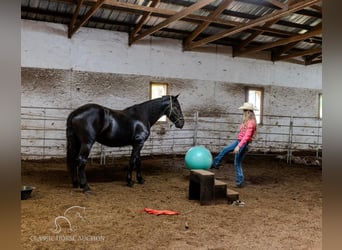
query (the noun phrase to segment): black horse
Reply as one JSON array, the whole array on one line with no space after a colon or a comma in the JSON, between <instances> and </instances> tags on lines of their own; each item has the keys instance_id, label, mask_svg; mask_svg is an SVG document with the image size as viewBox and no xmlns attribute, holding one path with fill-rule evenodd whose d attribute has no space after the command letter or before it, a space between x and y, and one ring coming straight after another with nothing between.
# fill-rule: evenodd
<instances>
[{"instance_id":1,"label":"black horse","mask_svg":"<svg viewBox=\"0 0 342 250\"><path fill-rule=\"evenodd\" d=\"M161 116L165 115L174 123L177 128L182 128L184 124L184 120L180 105L177 99L179 95L175 96L168 95L134 105L123 110L115 110L96 104L87 104L80 107L70 113L67 119L67 127L66 131L67 139L67 166L72 178L72 183L74 188L80 187L85 192L90 190L89 186L86 179L85 167L92 147L95 142L111 147L118 147L130 145L133 147L129 163L127 178L127 185L131 187L135 184L132 180L132 172L135 165L136 169L136 176L138 183L143 184L144 180L142 177L140 168L141 164L140 156L140 152L145 142L149 136L151 128Z\"/></svg>"}]
</instances>

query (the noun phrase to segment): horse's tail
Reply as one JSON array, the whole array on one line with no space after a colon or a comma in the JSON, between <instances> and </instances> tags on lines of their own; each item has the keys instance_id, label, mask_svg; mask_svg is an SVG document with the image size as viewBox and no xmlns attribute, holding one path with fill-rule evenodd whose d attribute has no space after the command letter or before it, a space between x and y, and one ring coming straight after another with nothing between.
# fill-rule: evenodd
<instances>
[{"instance_id":1,"label":"horse's tail","mask_svg":"<svg viewBox=\"0 0 342 250\"><path fill-rule=\"evenodd\" d=\"M74 187L78 187L78 177L77 170L78 160L78 156L81 144L75 133L74 129L72 125L72 120L74 116L72 112L68 117L67 120L66 128L67 146L67 153L66 158L67 164L67 168L71 176L73 184Z\"/></svg>"}]
</instances>

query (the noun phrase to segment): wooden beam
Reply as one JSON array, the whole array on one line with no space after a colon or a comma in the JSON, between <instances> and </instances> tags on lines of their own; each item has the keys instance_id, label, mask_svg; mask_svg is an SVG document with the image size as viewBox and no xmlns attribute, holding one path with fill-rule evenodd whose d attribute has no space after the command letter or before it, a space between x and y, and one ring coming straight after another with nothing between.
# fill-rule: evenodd
<instances>
[{"instance_id":1,"label":"wooden beam","mask_svg":"<svg viewBox=\"0 0 342 250\"><path fill-rule=\"evenodd\" d=\"M286 44L286 45L282 47L278 50L278 54L279 56L289 50L295 47L299 42L300 41L294 41L294 42Z\"/></svg>"},{"instance_id":2,"label":"wooden beam","mask_svg":"<svg viewBox=\"0 0 342 250\"><path fill-rule=\"evenodd\" d=\"M271 57L272 61L276 61L276 59L282 55L282 54L291 49L295 47L299 42L300 41L296 41L291 43L290 43L282 47L275 49L277 50L272 50L272 55Z\"/></svg>"},{"instance_id":3,"label":"wooden beam","mask_svg":"<svg viewBox=\"0 0 342 250\"><path fill-rule=\"evenodd\" d=\"M165 27L171 23L176 21L184 17L210 3L214 1L215 0L200 0L189 7L184 9L176 14L172 16L161 22L155 26L144 32L132 38L132 43L137 41L147 36L152 34L157 31Z\"/></svg>"},{"instance_id":4,"label":"wooden beam","mask_svg":"<svg viewBox=\"0 0 342 250\"><path fill-rule=\"evenodd\" d=\"M311 61L320 56L322 56L322 51L319 52L319 53L306 56L306 60L311 60Z\"/></svg>"},{"instance_id":5,"label":"wooden beam","mask_svg":"<svg viewBox=\"0 0 342 250\"><path fill-rule=\"evenodd\" d=\"M320 12L321 14L322 12L322 7L317 5L312 5L314 6L310 6L311 8L316 10Z\"/></svg>"},{"instance_id":6,"label":"wooden beam","mask_svg":"<svg viewBox=\"0 0 342 250\"><path fill-rule=\"evenodd\" d=\"M72 14L64 14L56 12L57 11L35 9L31 7L21 7L22 12L28 12L43 15L47 15L51 17L64 18L72 18ZM276 29L266 28L256 26L247 31L249 33L253 32L251 30L258 30L269 33L269 36L276 36L288 37L296 34L292 32L284 31ZM228 28L234 27L242 23L226 20L219 18L213 20L209 20L212 23L218 26L222 26L221 29L225 26ZM163 18L165 18L172 15L176 13L175 11L158 8L145 7L152 11L152 15L159 16L167 16ZM209 19L205 16L195 15L190 14L182 19L186 22L198 24ZM123 23L125 22L116 22L118 21L111 22L107 19L93 18L95 22L99 22L108 24ZM112 6L111 7L117 10L123 8L122 11L129 12L129 8L123 7L120 5L122 7ZM133 7L131 10L135 15L138 12L146 12L145 9L141 11ZM84 7L91 7L87 0L82 2ZM128 22L125 26L129 26ZM104 4L103 7L104 9L106 4ZM62 1L67 1L65 0L59 0Z\"/></svg>"},{"instance_id":7,"label":"wooden beam","mask_svg":"<svg viewBox=\"0 0 342 250\"><path fill-rule=\"evenodd\" d=\"M104 4L105 0L98 0L94 6L92 6L92 7L80 21L76 26L77 27L71 27L71 29L68 33L69 38L71 38L71 37L83 24L87 22L94 13Z\"/></svg>"},{"instance_id":8,"label":"wooden beam","mask_svg":"<svg viewBox=\"0 0 342 250\"><path fill-rule=\"evenodd\" d=\"M279 0L268 0L266 1L277 7L281 9L285 9L287 5L278 1Z\"/></svg>"},{"instance_id":9,"label":"wooden beam","mask_svg":"<svg viewBox=\"0 0 342 250\"><path fill-rule=\"evenodd\" d=\"M305 63L305 65L311 65L315 64L322 63L322 58L317 58L319 59L313 60L317 57L322 55L321 54L317 54L317 56L315 56L312 60L309 55L309 57L305 57L304 59Z\"/></svg>"},{"instance_id":10,"label":"wooden beam","mask_svg":"<svg viewBox=\"0 0 342 250\"><path fill-rule=\"evenodd\" d=\"M103 6L106 10L107 9L126 12L136 14L139 12L150 12L156 16L166 16L166 18L178 12L166 9L147 7L149 6L143 6L136 4L131 4L126 2L122 2L115 0L106 0ZM231 16L250 19L254 19L259 17L254 15L238 12L226 10L222 13L227 16ZM212 23L225 25L229 28L234 27L242 23L234 21L227 20L220 18L216 19L211 21ZM198 23L200 21L204 21L208 19L206 16L196 15L190 14L182 19L186 21ZM292 22L280 20L279 23L281 25L308 30L311 28L307 25L294 23ZM290 32L287 32L275 29L268 29L269 32L276 34L284 34ZM96 3L96 0L84 0L83 4L88 7ZM50 0L53 1L62 2L66 3L73 4L75 0ZM213 11L214 7L211 5L203 7L204 10L209 11ZM161 0L161 2L169 3L173 3L179 0ZM260 27L255 26L249 29L256 30L260 30ZM304 11L308 11L305 9L303 10L299 10L298 13ZM254 0L250 0L248 1L244 0L243 2L256 1ZM320 16L315 15L316 18L321 18L321 14ZM186 1L187 5L192 2ZM181 1L182 4L184 5L184 1ZM262 5L263 2L257 3ZM319 13L320 12L312 11L315 13ZM234 0L237 1L243 1L241 0Z\"/></svg>"},{"instance_id":11,"label":"wooden beam","mask_svg":"<svg viewBox=\"0 0 342 250\"><path fill-rule=\"evenodd\" d=\"M186 46L191 42L210 25L211 21L207 20L208 21L205 21L194 30L186 39L184 45L184 47L188 47ZM209 18L213 20L223 12L233 1L234 0L223 0L221 4L216 8L214 12L212 12L209 16Z\"/></svg>"},{"instance_id":12,"label":"wooden beam","mask_svg":"<svg viewBox=\"0 0 342 250\"><path fill-rule=\"evenodd\" d=\"M255 47L241 51L234 56L240 56L244 54L252 53L271 48L299 41L318 35L322 33L322 26L320 23L317 28L303 34L283 39L280 39L277 41L269 43L266 43L260 46L256 47Z\"/></svg>"},{"instance_id":13,"label":"wooden beam","mask_svg":"<svg viewBox=\"0 0 342 250\"><path fill-rule=\"evenodd\" d=\"M233 48L233 58L235 55L235 53L237 53L243 48L256 38L258 36L265 32L263 31L265 30L257 30L259 31L255 31L252 33L236 47ZM276 19L268 22L263 26L261 27L265 28L268 28L278 21L280 19Z\"/></svg>"},{"instance_id":14,"label":"wooden beam","mask_svg":"<svg viewBox=\"0 0 342 250\"><path fill-rule=\"evenodd\" d=\"M243 48L256 38L258 36L265 32L263 31L265 30L258 30L260 31L255 31L251 34L243 41L239 45L239 46L233 48L233 58L235 55L235 53L237 53ZM287 4L284 4L279 2L275 0L267 0L271 3L275 4L275 5L279 4L278 7L284 9L288 9L288 7L292 4L292 0L288 0ZM276 18L278 19L274 19L267 22L262 26L263 29L271 27L274 24L278 22L281 18Z\"/></svg>"},{"instance_id":15,"label":"wooden beam","mask_svg":"<svg viewBox=\"0 0 342 250\"><path fill-rule=\"evenodd\" d=\"M129 47L132 44L133 38L141 29L143 26L147 21L150 17L152 13L153 12L147 12L143 14L143 15L139 21L135 28L131 33L130 31L129 38ZM153 7L155 7L159 5L160 1L161 0L153 0L150 6Z\"/></svg>"},{"instance_id":16,"label":"wooden beam","mask_svg":"<svg viewBox=\"0 0 342 250\"><path fill-rule=\"evenodd\" d=\"M72 30L77 19L77 17L79 14L80 9L83 2L83 0L79 0L77 4L77 6L73 15L70 23L68 27L68 38L71 38L72 34Z\"/></svg>"},{"instance_id":17,"label":"wooden beam","mask_svg":"<svg viewBox=\"0 0 342 250\"><path fill-rule=\"evenodd\" d=\"M251 21L245 24L241 24L231 29L220 32L198 41L192 42L188 47L188 49L192 49L214 41L222 38L228 36L233 35L247 29L249 29L258 25L260 25L271 20L280 18L287 15L291 13L302 9L317 3L321 1L322 0L304 0L306 1L301 1L298 3L294 4L287 9L285 9L277 10L270 14L261 17Z\"/></svg>"},{"instance_id":18,"label":"wooden beam","mask_svg":"<svg viewBox=\"0 0 342 250\"><path fill-rule=\"evenodd\" d=\"M274 61L284 60L295 57L310 55L318 53L320 53L322 52L322 48L314 48L312 49L306 50L298 52L291 53L287 55L282 56L278 56Z\"/></svg>"},{"instance_id":19,"label":"wooden beam","mask_svg":"<svg viewBox=\"0 0 342 250\"><path fill-rule=\"evenodd\" d=\"M164 16L167 18L178 13L173 10L149 7L150 6L139 6L141 5L127 3L114 0L106 0L104 5L107 5L118 10L122 10L127 12L131 11L132 13L143 12L149 12L155 15ZM218 25L226 26L229 28L241 25L241 23L239 22L227 20L220 18L212 19L205 16L198 15L194 14L190 14L183 18L184 21L197 23L202 22L209 21ZM264 30L264 32L268 32L277 35L292 36L291 32L284 31L276 29L265 28L254 26L249 29L256 30ZM95 0L85 0L84 5L88 6L92 3L95 3ZM63 2L69 2L73 0L58 0ZM281 24L284 25L286 24Z\"/></svg>"}]
</instances>

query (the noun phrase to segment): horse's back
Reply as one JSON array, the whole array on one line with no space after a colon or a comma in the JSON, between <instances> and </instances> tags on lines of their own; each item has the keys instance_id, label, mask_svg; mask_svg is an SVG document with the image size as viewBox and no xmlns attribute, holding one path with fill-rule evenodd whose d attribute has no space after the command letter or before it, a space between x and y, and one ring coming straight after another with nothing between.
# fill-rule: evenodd
<instances>
[{"instance_id":1,"label":"horse's back","mask_svg":"<svg viewBox=\"0 0 342 250\"><path fill-rule=\"evenodd\" d=\"M107 108L103 106L98 104L92 103L88 103L81 106L80 106L74 110L69 114L69 117L74 117L78 115L91 112L98 111L102 109L103 109Z\"/></svg>"},{"instance_id":2,"label":"horse's back","mask_svg":"<svg viewBox=\"0 0 342 250\"><path fill-rule=\"evenodd\" d=\"M78 134L84 134L84 135L88 134L94 137L99 133L99 131L103 130L108 124L106 117L106 108L100 105L91 103L90 104L86 104L78 108L71 112L68 118L68 127L72 127Z\"/></svg>"},{"instance_id":3,"label":"horse's back","mask_svg":"<svg viewBox=\"0 0 342 250\"><path fill-rule=\"evenodd\" d=\"M85 140L88 138L91 140L97 141L102 144L113 147L129 145L132 144L132 119L128 113L123 110L115 110L96 104L91 103L81 106L75 110L70 115L72 118L72 127L77 131L76 133Z\"/></svg>"}]
</instances>

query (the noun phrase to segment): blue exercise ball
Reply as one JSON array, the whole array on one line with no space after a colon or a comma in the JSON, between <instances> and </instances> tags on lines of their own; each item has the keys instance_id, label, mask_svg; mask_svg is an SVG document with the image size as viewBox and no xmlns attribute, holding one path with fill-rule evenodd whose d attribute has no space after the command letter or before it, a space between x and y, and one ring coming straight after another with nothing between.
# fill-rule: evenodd
<instances>
[{"instance_id":1,"label":"blue exercise ball","mask_svg":"<svg viewBox=\"0 0 342 250\"><path fill-rule=\"evenodd\" d=\"M188 150L185 156L185 164L188 169L209 169L211 166L213 162L213 158L211 153L208 149L203 146L194 146Z\"/></svg>"}]
</instances>

